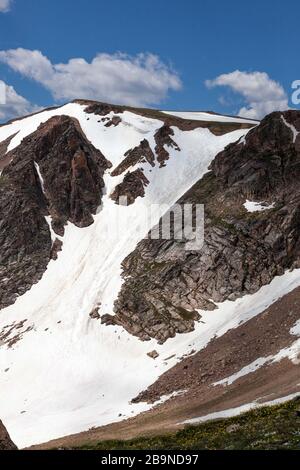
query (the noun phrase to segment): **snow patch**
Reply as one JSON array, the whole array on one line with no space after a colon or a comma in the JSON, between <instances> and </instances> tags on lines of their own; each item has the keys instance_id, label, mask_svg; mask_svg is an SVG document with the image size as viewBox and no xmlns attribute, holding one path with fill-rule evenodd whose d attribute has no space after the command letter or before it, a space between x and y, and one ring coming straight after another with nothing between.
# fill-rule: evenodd
<instances>
[{"instance_id":1,"label":"snow patch","mask_svg":"<svg viewBox=\"0 0 300 470\"><path fill-rule=\"evenodd\" d=\"M295 143L298 135L299 133L296 129L292 124L288 123L283 115L281 115L281 118L285 125L292 131L293 135L293 143Z\"/></svg>"},{"instance_id":2,"label":"snow patch","mask_svg":"<svg viewBox=\"0 0 300 470\"><path fill-rule=\"evenodd\" d=\"M230 385L237 380L242 377L256 371L270 360L270 356L269 358L259 358L254 361L250 364L244 367L238 372L224 379L217 382L213 383L213 386L216 386L221 385L226 386Z\"/></svg>"},{"instance_id":3,"label":"snow patch","mask_svg":"<svg viewBox=\"0 0 300 470\"><path fill-rule=\"evenodd\" d=\"M53 242L57 239L61 241L63 241L63 237L60 236L55 233L52 227L52 220L51 216L45 216L45 219L49 227L52 242Z\"/></svg>"},{"instance_id":4,"label":"snow patch","mask_svg":"<svg viewBox=\"0 0 300 470\"><path fill-rule=\"evenodd\" d=\"M221 385L226 386L230 385L240 378L244 376L254 372L266 364L270 364L278 362L285 358L289 359L295 364L299 364L300 344L300 340L297 340L288 347L282 349L276 354L265 357L259 358L254 361L248 365L244 367L236 373L228 377L217 382L213 383L213 386ZM290 333L296 336L300 336L300 320L298 320L295 325L291 328Z\"/></svg>"},{"instance_id":5,"label":"snow patch","mask_svg":"<svg viewBox=\"0 0 300 470\"><path fill-rule=\"evenodd\" d=\"M246 135L242 136L238 142L239 144L246 145L246 136L244 136Z\"/></svg>"},{"instance_id":6,"label":"snow patch","mask_svg":"<svg viewBox=\"0 0 300 470\"><path fill-rule=\"evenodd\" d=\"M297 336L300 336L300 320L298 320L292 328L291 327L290 334Z\"/></svg>"},{"instance_id":7,"label":"snow patch","mask_svg":"<svg viewBox=\"0 0 300 470\"><path fill-rule=\"evenodd\" d=\"M167 402L168 401L173 398L184 395L187 391L188 390L177 390L179 391L172 392L172 393L161 396L161 398L153 403L152 406L153 407L160 405Z\"/></svg>"},{"instance_id":8,"label":"snow patch","mask_svg":"<svg viewBox=\"0 0 300 470\"><path fill-rule=\"evenodd\" d=\"M38 174L39 179L41 187L43 193L45 194L44 185L44 180L41 174L39 165L35 162L34 161L34 165Z\"/></svg>"},{"instance_id":9,"label":"snow patch","mask_svg":"<svg viewBox=\"0 0 300 470\"><path fill-rule=\"evenodd\" d=\"M258 124L258 121L250 120L238 117L231 116L227 116L204 112L187 112L167 111L162 111L163 113L184 119L190 120L194 120L212 122L222 122L243 123Z\"/></svg>"},{"instance_id":10,"label":"snow patch","mask_svg":"<svg viewBox=\"0 0 300 470\"><path fill-rule=\"evenodd\" d=\"M299 396L300 392L296 392L296 393L270 401L261 403L257 400L251 403L245 404L238 407L225 410L209 414L208 415L184 421L178 424L196 424L208 421L213 420L232 417L237 416L253 409L256 409L267 406L277 405L293 399Z\"/></svg>"},{"instance_id":11,"label":"snow patch","mask_svg":"<svg viewBox=\"0 0 300 470\"><path fill-rule=\"evenodd\" d=\"M273 209L275 205L275 203L270 204L268 205L262 202L257 202L246 200L247 201L243 204L245 208L248 212L258 212Z\"/></svg>"}]
</instances>

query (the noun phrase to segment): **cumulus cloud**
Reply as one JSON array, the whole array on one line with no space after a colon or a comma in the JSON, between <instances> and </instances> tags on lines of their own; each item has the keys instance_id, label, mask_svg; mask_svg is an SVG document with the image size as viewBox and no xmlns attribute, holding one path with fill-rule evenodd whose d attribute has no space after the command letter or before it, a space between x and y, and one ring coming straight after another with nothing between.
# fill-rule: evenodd
<instances>
[{"instance_id":1,"label":"cumulus cloud","mask_svg":"<svg viewBox=\"0 0 300 470\"><path fill-rule=\"evenodd\" d=\"M238 70L227 74L223 74L212 80L208 80L205 82L207 87L226 86L243 97L245 101L245 106L242 107L239 112L239 116L240 116L252 119L260 119L271 112L285 110L289 108L288 102L288 98L284 89L279 83L271 79L266 72L244 72Z\"/></svg>"},{"instance_id":2,"label":"cumulus cloud","mask_svg":"<svg viewBox=\"0 0 300 470\"><path fill-rule=\"evenodd\" d=\"M0 0L0 13L5 13L9 11L12 4L12 0Z\"/></svg>"},{"instance_id":3,"label":"cumulus cloud","mask_svg":"<svg viewBox=\"0 0 300 470\"><path fill-rule=\"evenodd\" d=\"M155 55L147 53L138 55L134 57L124 53L108 54L100 53L89 62L82 58L73 58L66 63L54 64L38 50L19 49L0 51L0 61L6 63L15 71L41 84L48 89L56 100L70 100L76 98L86 98L102 101L109 101L121 104L129 104L137 106L144 106L156 104L165 99L170 90L180 90L181 82L177 74L165 64Z\"/></svg>"},{"instance_id":4,"label":"cumulus cloud","mask_svg":"<svg viewBox=\"0 0 300 470\"><path fill-rule=\"evenodd\" d=\"M17 93L13 87L8 85L0 79L0 121L6 121L13 118L25 115L38 110L37 106L31 104L28 100Z\"/></svg>"}]
</instances>

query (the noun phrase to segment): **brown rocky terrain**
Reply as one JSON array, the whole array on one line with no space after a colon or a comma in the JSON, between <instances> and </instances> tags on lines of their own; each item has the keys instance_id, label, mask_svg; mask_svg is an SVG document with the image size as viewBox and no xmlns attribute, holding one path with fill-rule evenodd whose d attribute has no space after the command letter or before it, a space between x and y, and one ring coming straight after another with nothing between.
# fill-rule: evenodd
<instances>
[{"instance_id":1,"label":"brown rocky terrain","mask_svg":"<svg viewBox=\"0 0 300 470\"><path fill-rule=\"evenodd\" d=\"M140 145L126 152L124 156L125 157L121 164L116 167L111 173L112 176L117 176L123 173L131 167L135 166L139 163L143 163L147 161L151 166L154 166L155 157L147 139L143 139L140 144Z\"/></svg>"},{"instance_id":2,"label":"brown rocky terrain","mask_svg":"<svg viewBox=\"0 0 300 470\"><path fill-rule=\"evenodd\" d=\"M9 164L11 159L9 155L7 155L7 150L10 143L14 135L13 135L1 142L0 143L0 172L2 172L6 165L7 166Z\"/></svg>"},{"instance_id":3,"label":"brown rocky terrain","mask_svg":"<svg viewBox=\"0 0 300 470\"><path fill-rule=\"evenodd\" d=\"M141 169L137 169L132 172L128 172L124 177L123 182L117 185L110 197L118 203L121 198L127 198L126 203L128 206L134 203L137 197L144 197L145 193L145 187L149 184L149 180L146 177Z\"/></svg>"}]
</instances>

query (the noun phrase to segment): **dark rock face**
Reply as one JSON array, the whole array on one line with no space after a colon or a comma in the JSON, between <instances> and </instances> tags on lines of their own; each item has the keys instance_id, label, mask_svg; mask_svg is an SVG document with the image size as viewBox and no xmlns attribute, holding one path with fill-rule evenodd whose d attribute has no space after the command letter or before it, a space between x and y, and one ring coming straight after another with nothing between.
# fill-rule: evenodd
<instances>
[{"instance_id":1,"label":"dark rock face","mask_svg":"<svg viewBox=\"0 0 300 470\"><path fill-rule=\"evenodd\" d=\"M38 183L37 176L34 172L34 167L32 167L31 180L29 174L27 185L13 181L3 173L0 178L0 308L4 308L14 302L18 296L23 294L42 277L50 258L51 244L51 238L49 228L44 216L46 211Z\"/></svg>"},{"instance_id":2,"label":"dark rock face","mask_svg":"<svg viewBox=\"0 0 300 470\"><path fill-rule=\"evenodd\" d=\"M127 170L131 167L139 163L148 162L151 166L155 166L155 157L150 146L148 141L145 139L141 141L140 145L134 148L129 150L125 153L125 157L123 161L112 171L111 176L117 176L121 174Z\"/></svg>"},{"instance_id":3,"label":"dark rock face","mask_svg":"<svg viewBox=\"0 0 300 470\"><path fill-rule=\"evenodd\" d=\"M122 121L122 119L118 116L113 116L105 125L105 127L109 127L113 126L115 127L119 125Z\"/></svg>"},{"instance_id":4,"label":"dark rock face","mask_svg":"<svg viewBox=\"0 0 300 470\"><path fill-rule=\"evenodd\" d=\"M99 320L101 317L99 313L99 308L97 307L95 308L94 308L90 314L89 313L90 318L95 320Z\"/></svg>"},{"instance_id":5,"label":"dark rock face","mask_svg":"<svg viewBox=\"0 0 300 470\"><path fill-rule=\"evenodd\" d=\"M58 254L61 250L62 251L63 242L60 240L56 238L52 245L50 256L50 257L52 260L56 260L58 258Z\"/></svg>"},{"instance_id":6,"label":"dark rock face","mask_svg":"<svg viewBox=\"0 0 300 470\"><path fill-rule=\"evenodd\" d=\"M111 112L113 112L117 114L123 113L125 109L125 107L105 103L80 100L75 100L75 102L77 102L81 104L87 104L87 107L85 108L85 112L91 114L99 115L100 116L106 116Z\"/></svg>"},{"instance_id":7,"label":"dark rock face","mask_svg":"<svg viewBox=\"0 0 300 470\"><path fill-rule=\"evenodd\" d=\"M16 134L11 136L5 140L1 142L0 143L0 171L2 172L6 165L7 166L9 164L11 159L10 159L9 155L6 154L7 150L8 147L11 141Z\"/></svg>"},{"instance_id":8,"label":"dark rock face","mask_svg":"<svg viewBox=\"0 0 300 470\"><path fill-rule=\"evenodd\" d=\"M6 155L10 163L4 168L0 180L0 308L4 308L14 302L17 296L24 294L32 285L40 280L50 259L55 259L61 247L58 240L52 245L50 230L44 216L50 215L52 219L52 227L59 236L64 234L64 225L69 221L82 228L93 222L93 216L101 202L103 186L103 172L111 165L105 158L86 138L76 120L65 116L57 116L44 123L32 134L25 138L19 146Z\"/></svg>"},{"instance_id":9,"label":"dark rock face","mask_svg":"<svg viewBox=\"0 0 300 470\"><path fill-rule=\"evenodd\" d=\"M205 128L210 130L214 135L223 135L238 129L248 129L253 127L253 124L241 121L235 122L202 121L185 119L158 111L159 110L131 107L127 106L115 105L87 100L76 100L73 102L86 106L85 111L87 113L93 113L100 116L106 116L110 113L120 114L128 111L136 114L163 122L166 127L174 126L183 131L193 130L199 128ZM110 118L104 117L102 121L106 120L110 122Z\"/></svg>"},{"instance_id":10,"label":"dark rock face","mask_svg":"<svg viewBox=\"0 0 300 470\"><path fill-rule=\"evenodd\" d=\"M249 132L246 138L246 142L239 145L233 144L230 145L216 157L212 165L212 169L217 178L227 187L234 185L238 189L254 197L261 197L268 196L272 191L277 190L284 189L288 184L298 182L300 173L300 159L299 155L300 147L300 136L298 135L294 143L293 131L286 124L292 125L299 133L300 129L300 113L292 111L288 111L283 114L276 112L268 116L263 120L258 128L255 128Z\"/></svg>"},{"instance_id":11,"label":"dark rock face","mask_svg":"<svg viewBox=\"0 0 300 470\"><path fill-rule=\"evenodd\" d=\"M8 154L12 160L11 164L4 170L3 174L16 184L25 185L29 180L49 214L52 216L54 229L59 233L63 231L63 226L68 220L80 227L87 226L93 222L92 214L96 213L97 208L101 202L103 184L103 173L110 165L103 155L88 142L80 127L78 121L66 116L55 116L40 126L36 132L24 139L21 145ZM37 166L38 165L43 181L39 181Z\"/></svg>"},{"instance_id":12,"label":"dark rock face","mask_svg":"<svg viewBox=\"0 0 300 470\"><path fill-rule=\"evenodd\" d=\"M0 420L0 451L7 450L17 450L17 448L10 438L10 437L2 422Z\"/></svg>"},{"instance_id":13,"label":"dark rock face","mask_svg":"<svg viewBox=\"0 0 300 470\"><path fill-rule=\"evenodd\" d=\"M180 152L180 149L176 143L172 138L174 131L169 126L165 124L156 132L154 137L156 144L155 151L157 155L157 159L161 167L165 166L165 161L169 159L169 153L164 146L171 147Z\"/></svg>"},{"instance_id":14,"label":"dark rock face","mask_svg":"<svg viewBox=\"0 0 300 470\"><path fill-rule=\"evenodd\" d=\"M138 169L132 172L128 172L125 176L123 182L117 185L110 197L119 205L120 198L127 198L127 205L130 205L134 203L137 197L144 197L145 193L145 187L149 184L149 180L146 177L141 169Z\"/></svg>"},{"instance_id":15,"label":"dark rock face","mask_svg":"<svg viewBox=\"0 0 300 470\"><path fill-rule=\"evenodd\" d=\"M178 333L193 330L195 320L199 318L196 309L214 309L214 302L221 302L227 299L232 300L246 294L253 293L289 268L300 266L300 161L299 134L295 139L293 131L285 124L289 123L300 131L300 112L290 111L284 113L274 113L265 118L260 125L249 132L245 142L239 142L230 145L216 157L211 166L211 172L207 173L179 202L205 205L205 242L201 251L185 251L185 241L169 240L142 240L135 251L124 260L123 265L125 281L115 304L116 315L104 320L123 325L130 332L146 340L153 337L162 342ZM262 196L265 203L273 204L273 208L260 212L248 213L243 205L247 198L262 202Z\"/></svg>"}]
</instances>

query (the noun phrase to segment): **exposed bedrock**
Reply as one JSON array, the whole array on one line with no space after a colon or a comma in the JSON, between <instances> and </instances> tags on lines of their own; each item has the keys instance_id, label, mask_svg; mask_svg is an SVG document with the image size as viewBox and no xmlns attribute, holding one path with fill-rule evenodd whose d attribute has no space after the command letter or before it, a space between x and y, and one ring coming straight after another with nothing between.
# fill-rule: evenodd
<instances>
[{"instance_id":1,"label":"exposed bedrock","mask_svg":"<svg viewBox=\"0 0 300 470\"><path fill-rule=\"evenodd\" d=\"M157 155L157 159L161 167L165 166L167 164L165 163L169 158L169 153L166 149L165 146L172 148L180 152L180 148L172 138L171 136L174 136L174 130L166 124L157 130L154 137L156 144L155 151Z\"/></svg>"},{"instance_id":2,"label":"exposed bedrock","mask_svg":"<svg viewBox=\"0 0 300 470\"><path fill-rule=\"evenodd\" d=\"M121 198L126 198L126 205L130 205L134 203L137 197L144 197L145 193L145 188L149 183L149 181L140 168L132 172L127 172L121 184L117 185L110 197L118 204L119 204Z\"/></svg>"},{"instance_id":3,"label":"exposed bedrock","mask_svg":"<svg viewBox=\"0 0 300 470\"><path fill-rule=\"evenodd\" d=\"M127 170L139 164L147 163L153 168L157 163L160 168L166 166L166 162L170 157L169 149L172 148L179 152L180 149L172 137L175 131L166 125L162 125L154 134L155 146L155 156L146 138L142 140L139 145L134 148L127 151L124 156L124 160L112 171L111 176L117 176L123 173ZM128 171L125 175L123 181L117 185L110 197L117 203L119 203L120 198L127 198L127 204L129 205L133 204L138 197L144 197L145 193L145 187L150 183L144 174L142 168L138 168L132 171Z\"/></svg>"},{"instance_id":4,"label":"exposed bedrock","mask_svg":"<svg viewBox=\"0 0 300 470\"><path fill-rule=\"evenodd\" d=\"M125 154L125 158L123 160L111 173L112 176L117 176L123 173L131 167L135 166L139 163L143 163L148 162L151 166L155 166L155 157L147 139L143 139L140 144L132 149L128 150Z\"/></svg>"}]
</instances>

